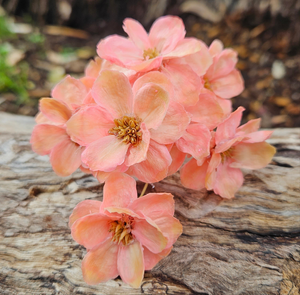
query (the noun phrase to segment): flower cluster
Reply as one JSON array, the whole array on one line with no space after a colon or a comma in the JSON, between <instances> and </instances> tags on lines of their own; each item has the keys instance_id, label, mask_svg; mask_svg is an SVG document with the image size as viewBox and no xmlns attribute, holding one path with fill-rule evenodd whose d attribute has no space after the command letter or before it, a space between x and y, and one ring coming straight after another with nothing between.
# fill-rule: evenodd
<instances>
[{"instance_id":1,"label":"flower cluster","mask_svg":"<svg viewBox=\"0 0 300 295\"><path fill-rule=\"evenodd\" d=\"M268 165L276 149L264 141L272 135L271 131L259 131L260 119L252 120L240 127L243 107L232 112L231 98L240 94L244 88L243 78L236 68L237 54L233 49L225 49L220 41L216 40L208 47L198 39L185 37L185 28L181 19L174 16L164 16L155 21L148 34L137 20L125 19L123 27L129 38L113 35L100 41L97 48L98 57L87 65L84 78L76 79L68 76L53 89L51 98L42 98L31 140L33 150L42 155L49 155L53 169L58 175L68 176L78 168L95 176L99 182L105 182L103 201L84 201L75 208L70 218L70 224L73 238L89 250L83 262L83 275L87 283L94 284L120 276L126 282L136 287L140 285L144 271L150 269L170 252L173 244L181 233L181 225L174 217L174 204L171 194L150 194L137 199L134 178L146 183L155 183L180 170L181 181L185 187L197 190L206 188L227 199L232 198L243 183L243 175L240 168L258 169Z\"/></svg>"}]
</instances>

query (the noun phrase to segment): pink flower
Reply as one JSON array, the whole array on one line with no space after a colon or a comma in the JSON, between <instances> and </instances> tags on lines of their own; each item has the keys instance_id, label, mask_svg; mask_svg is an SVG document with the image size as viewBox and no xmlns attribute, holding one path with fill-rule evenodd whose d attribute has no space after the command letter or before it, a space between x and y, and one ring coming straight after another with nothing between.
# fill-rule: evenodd
<instances>
[{"instance_id":1,"label":"pink flower","mask_svg":"<svg viewBox=\"0 0 300 295\"><path fill-rule=\"evenodd\" d=\"M92 171L112 172L124 165L120 172L124 172L130 166L130 174L134 175L144 182L158 182L166 176L172 160L165 144L170 144L180 138L189 122L189 117L182 106L174 101L170 102L169 94L165 89L171 89L170 83L163 74L158 72L153 79L146 75L137 80L132 89L128 79L124 74L114 71L102 70L96 80L92 89L92 95L98 106L88 106L75 113L67 123L67 131L71 135L71 139L86 148L82 155L82 161Z\"/></svg>"},{"instance_id":2,"label":"pink flower","mask_svg":"<svg viewBox=\"0 0 300 295\"><path fill-rule=\"evenodd\" d=\"M67 176L73 173L81 164L81 155L83 148L75 142L71 140L66 130L66 123L77 110L87 95L88 91L84 84L77 80L69 76L68 76L55 87L52 92L52 98L42 98L40 101L40 113L37 115L36 120L38 124L32 132L31 141L33 151L41 155L50 155L50 161L54 171L61 176Z\"/></svg>"},{"instance_id":3,"label":"pink flower","mask_svg":"<svg viewBox=\"0 0 300 295\"><path fill-rule=\"evenodd\" d=\"M89 284L93 285L113 279L120 275L123 281L134 287L139 287L144 275L144 271L152 269L161 259L169 254L173 245L182 232L182 227L179 221L174 217L174 203L173 196L167 193L149 194L137 199L136 183L132 177L119 173L112 173L108 178L104 186L103 197L103 202L92 200L83 201L76 206L70 218L69 224L74 240L89 250L82 263L83 279Z\"/></svg>"},{"instance_id":4,"label":"pink flower","mask_svg":"<svg viewBox=\"0 0 300 295\"><path fill-rule=\"evenodd\" d=\"M132 19L125 19L123 29L128 34L129 39L116 35L110 36L102 40L98 45L97 52L100 57L120 66L134 70L138 72L140 71L145 72L150 70L159 68L163 60L166 60L183 57L200 51L203 45L200 41L194 38L185 38L185 30L184 25L181 19L175 16L163 16L156 20L152 26L148 35L140 23Z\"/></svg>"},{"instance_id":5,"label":"pink flower","mask_svg":"<svg viewBox=\"0 0 300 295\"><path fill-rule=\"evenodd\" d=\"M254 169L259 169L264 167L270 162L276 151L274 147L264 141L271 136L272 131L257 131L260 125L260 119L252 120L245 124L239 127L242 115L244 108L240 107L219 125L210 143L211 151L211 157L204 161L198 161L193 159L183 166L181 170L181 181L184 186L193 189L200 190L204 187L209 190L214 190L214 192L224 198L233 198L237 190L242 186L243 180L243 174L239 168Z\"/></svg>"}]
</instances>

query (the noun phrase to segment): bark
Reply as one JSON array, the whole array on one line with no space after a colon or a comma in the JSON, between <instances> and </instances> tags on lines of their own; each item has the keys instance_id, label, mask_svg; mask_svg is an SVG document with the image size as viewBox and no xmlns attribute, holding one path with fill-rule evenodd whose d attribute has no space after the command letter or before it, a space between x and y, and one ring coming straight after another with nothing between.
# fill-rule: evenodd
<instances>
[{"instance_id":1,"label":"bark","mask_svg":"<svg viewBox=\"0 0 300 295\"><path fill-rule=\"evenodd\" d=\"M187 190L180 185L178 173L153 186L149 186L147 192L170 192L175 196L176 206L176 217L182 222L184 230L170 255L159 263L152 271L146 272L144 281L140 289L133 289L124 284L119 278L96 286L89 286L83 282L80 265L86 250L72 240L67 224L69 215L76 204L85 199L102 199L102 186L91 176L78 171L71 176L64 178L57 176L52 170L47 157L37 155L31 151L29 140L34 123L33 118L11 115L0 112L0 294L157 294L286 294L294 295L299 294L300 286L300 187L299 183L300 171L300 129L277 129L269 142L276 146L278 151L271 164L262 170L245 172L245 183L233 200L223 200L212 192ZM138 183L138 190L142 190L144 184Z\"/></svg>"}]
</instances>

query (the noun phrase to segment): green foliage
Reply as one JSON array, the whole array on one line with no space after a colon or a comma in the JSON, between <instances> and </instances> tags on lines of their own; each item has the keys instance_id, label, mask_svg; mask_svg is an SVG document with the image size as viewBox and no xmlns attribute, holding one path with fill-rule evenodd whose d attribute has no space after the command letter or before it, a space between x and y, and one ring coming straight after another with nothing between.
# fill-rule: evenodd
<instances>
[{"instance_id":1,"label":"green foliage","mask_svg":"<svg viewBox=\"0 0 300 295\"><path fill-rule=\"evenodd\" d=\"M0 16L0 40L4 40L8 38L12 38L16 36L17 35L13 33L9 30L7 22L7 18L3 16Z\"/></svg>"}]
</instances>

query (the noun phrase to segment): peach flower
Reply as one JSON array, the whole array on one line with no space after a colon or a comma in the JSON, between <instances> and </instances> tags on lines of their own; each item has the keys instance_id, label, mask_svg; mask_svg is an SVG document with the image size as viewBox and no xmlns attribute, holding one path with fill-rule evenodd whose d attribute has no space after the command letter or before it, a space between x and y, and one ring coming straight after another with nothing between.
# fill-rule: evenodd
<instances>
[{"instance_id":1,"label":"peach flower","mask_svg":"<svg viewBox=\"0 0 300 295\"><path fill-rule=\"evenodd\" d=\"M204 188L211 190L222 197L228 199L233 198L238 189L242 186L243 180L243 174L239 168L254 169L259 169L264 167L270 162L276 151L274 147L264 141L271 136L272 131L257 131L260 125L260 119L251 120L247 123L239 127L244 108L240 107L234 112L218 126L216 131L213 135L210 145L211 151L211 156L204 161L198 161L193 159L183 166L181 170L181 178L182 184L186 187L197 190Z\"/></svg>"},{"instance_id":2,"label":"peach flower","mask_svg":"<svg viewBox=\"0 0 300 295\"><path fill-rule=\"evenodd\" d=\"M118 173L111 173L103 188L103 202L92 200L84 200L76 206L70 218L69 224L74 240L87 248L88 252L82 261L82 269L84 280L89 284L93 285L113 279L120 275L121 279L133 287L140 287L144 275L144 271L152 269L159 261L170 253L173 245L182 232L182 225L174 216L174 204L173 195L166 193L151 193L140 198L137 198L136 184L135 180L126 174Z\"/></svg>"}]
</instances>

